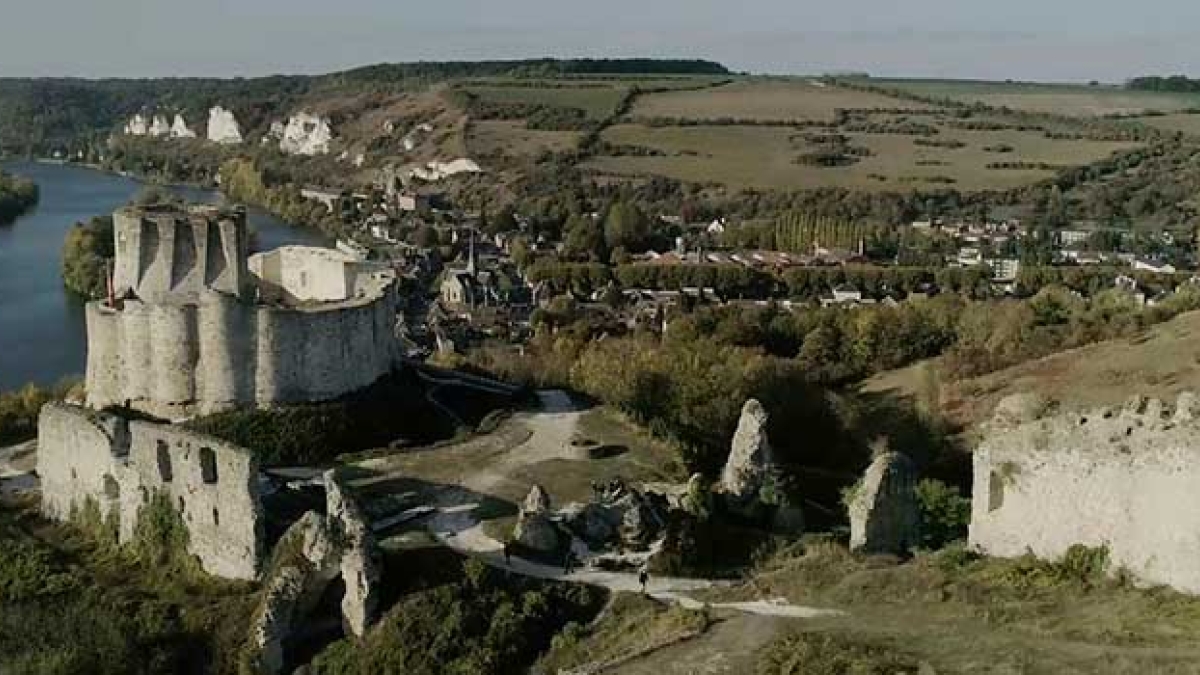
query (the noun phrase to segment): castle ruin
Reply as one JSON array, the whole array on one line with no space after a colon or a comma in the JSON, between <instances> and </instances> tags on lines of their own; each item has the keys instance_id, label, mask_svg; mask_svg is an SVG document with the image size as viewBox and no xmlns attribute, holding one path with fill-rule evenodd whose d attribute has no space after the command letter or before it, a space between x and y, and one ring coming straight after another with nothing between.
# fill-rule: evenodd
<instances>
[{"instance_id":1,"label":"castle ruin","mask_svg":"<svg viewBox=\"0 0 1200 675\"><path fill-rule=\"evenodd\" d=\"M1200 511L1196 487L1200 481L1200 407L1195 396L1185 392L1172 408L1155 399L1133 398L1122 408L1046 414L1047 406L1027 397L1002 401L975 454L970 545L988 555L1014 557L1030 552L1044 558L1060 558L1073 544L1107 548L1112 568L1123 568L1145 583L1165 584L1187 592L1200 594Z\"/></svg>"},{"instance_id":2,"label":"castle ruin","mask_svg":"<svg viewBox=\"0 0 1200 675\"><path fill-rule=\"evenodd\" d=\"M177 510L188 531L188 552L196 556L207 573L235 579L255 579L264 548L264 525L258 485L258 463L248 450L174 426L133 420L72 405L49 402L40 412L37 471L41 481L43 514L53 519L66 520L93 502L104 519L116 519L120 543L132 542L140 512L158 494L166 496Z\"/></svg>"},{"instance_id":3,"label":"castle ruin","mask_svg":"<svg viewBox=\"0 0 1200 675\"><path fill-rule=\"evenodd\" d=\"M394 328L397 302L394 272L328 249L292 246L249 257L245 213L202 206L187 207L128 207L114 213L115 263L109 298L87 304L88 350L86 387L90 407L125 406L171 420L245 405L263 407L296 402L327 400L369 385L392 369L395 353Z\"/></svg>"}]
</instances>

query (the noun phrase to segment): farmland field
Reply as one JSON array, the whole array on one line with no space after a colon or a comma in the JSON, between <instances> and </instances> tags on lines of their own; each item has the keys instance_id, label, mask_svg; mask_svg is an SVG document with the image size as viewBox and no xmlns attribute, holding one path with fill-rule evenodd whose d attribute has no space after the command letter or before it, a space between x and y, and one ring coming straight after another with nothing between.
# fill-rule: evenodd
<instances>
[{"instance_id":1,"label":"farmland field","mask_svg":"<svg viewBox=\"0 0 1200 675\"><path fill-rule=\"evenodd\" d=\"M633 154L596 157L584 166L599 172L620 175L658 175L685 181L721 184L734 189L747 188L788 190L830 187L890 191L947 187L968 191L1014 188L1053 176L1053 171L1034 169L988 169L987 164L999 162L1023 162L1071 166L1091 163L1135 144L1079 140L1051 140L1039 132L947 130L935 137L939 142L954 140L964 144L962 148L924 147L911 135L873 133L847 134L847 144L869 150L869 155L850 165L826 168L796 163L797 156L814 149L796 129L787 127L735 126L653 127L624 123L605 130L602 139L612 146L646 148L660 154L645 157ZM1009 152L1000 153L984 149L1008 146Z\"/></svg>"},{"instance_id":2,"label":"farmland field","mask_svg":"<svg viewBox=\"0 0 1200 675\"><path fill-rule=\"evenodd\" d=\"M554 107L582 109L590 119L601 119L610 115L627 92L625 87L612 84L599 84L592 86L559 86L546 88L523 86L473 86L465 89L478 96L483 102L511 104L544 105Z\"/></svg>"},{"instance_id":3,"label":"farmland field","mask_svg":"<svg viewBox=\"0 0 1200 675\"><path fill-rule=\"evenodd\" d=\"M1180 132L1187 135L1200 136L1200 114L1174 114L1159 116L1137 118L1137 121L1152 127L1171 132Z\"/></svg>"},{"instance_id":4,"label":"farmland field","mask_svg":"<svg viewBox=\"0 0 1200 675\"><path fill-rule=\"evenodd\" d=\"M838 108L899 108L917 110L928 109L929 106L871 93L833 87L811 81L791 79L772 79L768 80L745 80L708 89L657 93L638 98L631 115L644 118L711 119L724 117L764 121L783 120L831 120Z\"/></svg>"},{"instance_id":5,"label":"farmland field","mask_svg":"<svg viewBox=\"0 0 1200 675\"><path fill-rule=\"evenodd\" d=\"M896 89L928 97L945 98L964 103L980 102L993 107L1007 107L1012 109L1084 117L1090 117L1117 114L1134 114L1150 110L1169 112L1200 106L1200 94L1127 90L1123 88L1109 85L1081 85L929 80L877 79L861 81L875 87Z\"/></svg>"},{"instance_id":6,"label":"farmland field","mask_svg":"<svg viewBox=\"0 0 1200 675\"><path fill-rule=\"evenodd\" d=\"M488 120L473 123L468 134L466 142L470 153L482 156L506 155L516 157L532 157L544 152L560 152L577 147L581 133L566 131L551 131L527 129L524 123L519 121L508 121Z\"/></svg>"}]
</instances>

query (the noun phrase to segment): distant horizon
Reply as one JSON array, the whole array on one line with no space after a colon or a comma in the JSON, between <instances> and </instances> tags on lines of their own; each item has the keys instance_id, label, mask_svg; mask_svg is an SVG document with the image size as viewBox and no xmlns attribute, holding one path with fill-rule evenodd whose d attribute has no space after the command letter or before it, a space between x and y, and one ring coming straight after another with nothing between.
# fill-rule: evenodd
<instances>
[{"instance_id":1,"label":"distant horizon","mask_svg":"<svg viewBox=\"0 0 1200 675\"><path fill-rule=\"evenodd\" d=\"M1040 79L978 76L967 74L955 76L915 73L884 73L852 68L805 72L743 70L715 58L698 55L629 55L615 56L566 54L554 55L538 55L491 58L424 58L366 62L320 70L275 71L258 73L129 75L59 75L49 74L29 75L0 73L0 80L15 80L26 79L102 81L107 80L160 80L169 79L192 80L247 80L277 77L319 77L379 66L425 63L475 63L480 62L517 63L538 61L605 60L693 60L717 63L729 70L731 75L753 77L787 77L804 78L865 76L871 79L884 80L941 81L990 83L1003 82L1039 85L1088 85L1095 83L1101 86L1124 86L1134 78L1158 76L1164 77L1177 76L1193 77L1189 73L1173 71L1142 72L1124 77L1119 80L1083 79Z\"/></svg>"},{"instance_id":2,"label":"distant horizon","mask_svg":"<svg viewBox=\"0 0 1200 675\"><path fill-rule=\"evenodd\" d=\"M34 77L136 78L183 77L256 77L274 74L317 74L340 71L364 64L521 58L531 55L606 58L651 55L670 59L702 55L741 72L802 75L835 71L865 71L879 77L1002 80L1055 83L1120 82L1140 75L1200 72L1200 3L1186 0L1057 0L1008 0L1003 3L964 3L959 0L912 0L898 7L890 0L845 0L832 4L799 3L792 0L655 0L607 0L603 3L563 3L558 0L452 0L420 4L406 0L206 0L109 0L85 3L74 0L42 0L9 9L0 27L0 75Z\"/></svg>"}]
</instances>

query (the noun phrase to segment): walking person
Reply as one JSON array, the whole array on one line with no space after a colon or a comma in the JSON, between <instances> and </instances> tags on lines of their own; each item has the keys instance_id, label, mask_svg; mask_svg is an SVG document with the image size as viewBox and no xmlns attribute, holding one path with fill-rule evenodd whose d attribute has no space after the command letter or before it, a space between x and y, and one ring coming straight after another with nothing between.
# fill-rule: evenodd
<instances>
[{"instance_id":1,"label":"walking person","mask_svg":"<svg viewBox=\"0 0 1200 675\"><path fill-rule=\"evenodd\" d=\"M649 576L647 569L644 566L639 572L638 579L641 589L642 594L645 595Z\"/></svg>"}]
</instances>

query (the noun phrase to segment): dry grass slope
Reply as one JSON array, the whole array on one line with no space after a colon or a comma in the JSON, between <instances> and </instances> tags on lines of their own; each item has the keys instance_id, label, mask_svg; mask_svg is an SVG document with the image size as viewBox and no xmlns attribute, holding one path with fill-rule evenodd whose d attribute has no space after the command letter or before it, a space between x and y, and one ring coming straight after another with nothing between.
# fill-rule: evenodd
<instances>
[{"instance_id":1,"label":"dry grass slope","mask_svg":"<svg viewBox=\"0 0 1200 675\"><path fill-rule=\"evenodd\" d=\"M1085 408L1104 405L1118 405L1135 393L1172 400L1180 391L1200 389L1200 312L1190 312L1151 328L1132 338L1104 342L1064 352L983 376L955 382L941 380L939 397L943 411L955 421L969 427L987 419L996 403L1007 394L1032 391L1058 401L1066 408ZM881 374L867 381L862 389L872 392L887 392L925 400L929 368L937 369L937 361L932 361Z\"/></svg>"}]
</instances>

